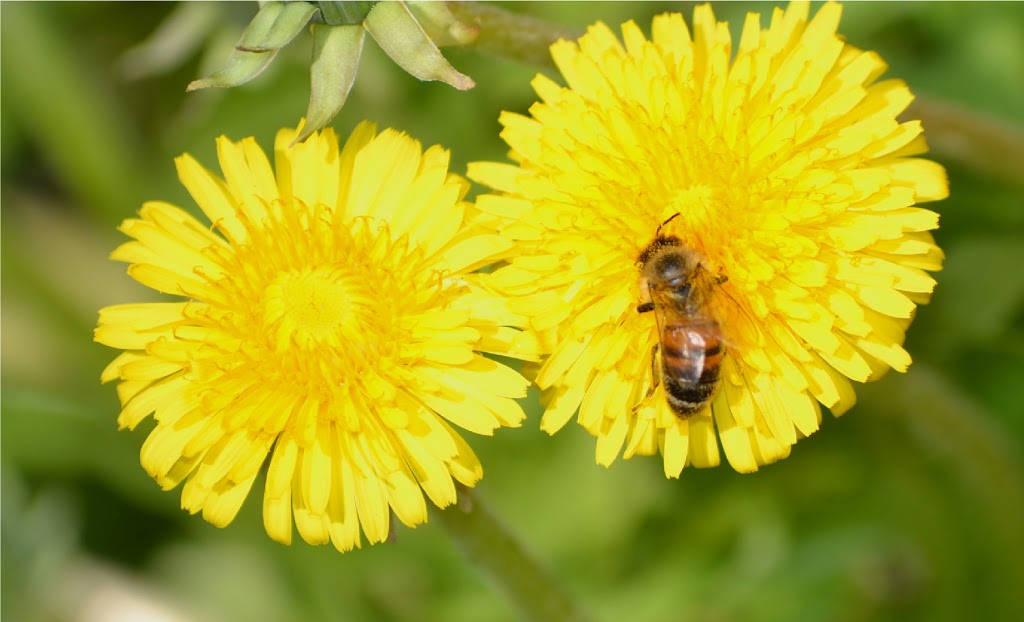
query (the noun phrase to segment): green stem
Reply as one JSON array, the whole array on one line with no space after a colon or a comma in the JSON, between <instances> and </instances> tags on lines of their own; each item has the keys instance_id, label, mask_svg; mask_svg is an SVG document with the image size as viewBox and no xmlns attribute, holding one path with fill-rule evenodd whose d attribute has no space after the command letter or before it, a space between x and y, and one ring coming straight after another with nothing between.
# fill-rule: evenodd
<instances>
[{"instance_id":1,"label":"green stem","mask_svg":"<svg viewBox=\"0 0 1024 622\"><path fill-rule=\"evenodd\" d=\"M451 12L463 23L480 26L479 36L472 45L476 48L497 56L540 67L553 69L554 65L549 52L549 46L559 39L574 40L584 33L580 30L551 23L535 17L519 14L482 2L447 2Z\"/></svg>"},{"instance_id":2,"label":"green stem","mask_svg":"<svg viewBox=\"0 0 1024 622\"><path fill-rule=\"evenodd\" d=\"M568 597L551 575L533 559L502 522L472 490L460 487L458 504L441 511L434 512L433 519L444 527L457 546L474 566L483 573L520 613L522 619L529 622L582 622L589 619Z\"/></svg>"},{"instance_id":3,"label":"green stem","mask_svg":"<svg viewBox=\"0 0 1024 622\"><path fill-rule=\"evenodd\" d=\"M1004 121L989 117L956 103L918 96L902 117L910 119L921 119L925 134L933 151L959 164L971 167L986 173L992 177L1019 187L1024 187L1024 177L1021 173L1021 164L1024 160L1024 129Z\"/></svg>"}]
</instances>

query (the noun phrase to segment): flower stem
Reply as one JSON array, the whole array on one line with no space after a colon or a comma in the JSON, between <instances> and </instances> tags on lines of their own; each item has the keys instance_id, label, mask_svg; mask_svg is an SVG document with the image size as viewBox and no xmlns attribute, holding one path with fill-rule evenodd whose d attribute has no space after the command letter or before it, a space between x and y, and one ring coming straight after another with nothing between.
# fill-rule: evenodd
<instances>
[{"instance_id":1,"label":"flower stem","mask_svg":"<svg viewBox=\"0 0 1024 622\"><path fill-rule=\"evenodd\" d=\"M501 57L544 68L553 69L554 65L549 52L550 45L560 39L575 40L584 33L580 30L552 23L536 17L520 14L482 2L449 2L448 5L453 15L466 24L473 24L480 27L479 36L472 45L479 50Z\"/></svg>"},{"instance_id":2,"label":"flower stem","mask_svg":"<svg viewBox=\"0 0 1024 622\"><path fill-rule=\"evenodd\" d=\"M531 622L583 622L589 618L568 597L554 578L531 557L520 543L500 520L472 490L460 486L458 503L444 510L434 512L434 519L443 526L466 558L492 582L517 609L522 619Z\"/></svg>"},{"instance_id":3,"label":"flower stem","mask_svg":"<svg viewBox=\"0 0 1024 622\"><path fill-rule=\"evenodd\" d=\"M1024 160L1024 129L1009 122L994 118L957 103L929 97L918 96L903 117L920 119L931 147L937 153L962 165L972 167L1004 182L1020 187L1024 186L1024 177L1021 173L1021 164Z\"/></svg>"}]
</instances>

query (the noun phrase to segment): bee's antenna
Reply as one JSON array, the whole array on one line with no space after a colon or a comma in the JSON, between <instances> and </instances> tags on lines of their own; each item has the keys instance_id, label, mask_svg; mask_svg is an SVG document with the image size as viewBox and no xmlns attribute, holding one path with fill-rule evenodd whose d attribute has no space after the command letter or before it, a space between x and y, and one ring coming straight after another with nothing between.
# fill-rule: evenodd
<instances>
[{"instance_id":1,"label":"bee's antenna","mask_svg":"<svg viewBox=\"0 0 1024 622\"><path fill-rule=\"evenodd\" d=\"M655 237L660 236L661 231L664 226L677 217L681 215L677 212L671 216L662 223L661 224L656 231Z\"/></svg>"}]
</instances>

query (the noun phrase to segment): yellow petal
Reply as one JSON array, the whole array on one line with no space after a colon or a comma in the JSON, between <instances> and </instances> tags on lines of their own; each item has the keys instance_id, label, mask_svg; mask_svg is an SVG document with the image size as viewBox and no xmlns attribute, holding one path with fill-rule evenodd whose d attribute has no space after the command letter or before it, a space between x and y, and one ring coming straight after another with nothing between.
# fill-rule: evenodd
<instances>
[{"instance_id":1,"label":"yellow petal","mask_svg":"<svg viewBox=\"0 0 1024 622\"><path fill-rule=\"evenodd\" d=\"M179 179L214 226L221 230L231 241L241 242L247 239L247 235L236 213L236 205L226 184L198 163L194 158L187 154L175 159Z\"/></svg>"}]
</instances>

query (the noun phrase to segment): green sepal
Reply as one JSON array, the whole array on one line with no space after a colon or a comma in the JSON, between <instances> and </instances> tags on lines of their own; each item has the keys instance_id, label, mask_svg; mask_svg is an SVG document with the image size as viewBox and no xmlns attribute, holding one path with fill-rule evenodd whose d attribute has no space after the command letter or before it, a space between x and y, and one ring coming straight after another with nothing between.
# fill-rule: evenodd
<instances>
[{"instance_id":1,"label":"green sepal","mask_svg":"<svg viewBox=\"0 0 1024 622\"><path fill-rule=\"evenodd\" d=\"M213 87L225 88L241 85L255 78L272 62L279 48L288 43L302 29L316 9L311 4L304 2L267 2L260 9L247 28L226 62L224 67L211 75L192 82L187 87L187 91Z\"/></svg>"},{"instance_id":2,"label":"green sepal","mask_svg":"<svg viewBox=\"0 0 1024 622\"><path fill-rule=\"evenodd\" d=\"M303 128L293 144L303 141L314 132L326 126L344 105L357 73L365 31L361 24L352 24L335 26L314 23L310 26L313 37L313 58L310 69L311 83L310 99Z\"/></svg>"},{"instance_id":3,"label":"green sepal","mask_svg":"<svg viewBox=\"0 0 1024 622\"><path fill-rule=\"evenodd\" d=\"M373 1L351 1L326 0L318 2L323 20L330 25L337 25L360 24L364 21L370 11L377 2Z\"/></svg>"},{"instance_id":4,"label":"green sepal","mask_svg":"<svg viewBox=\"0 0 1024 622\"><path fill-rule=\"evenodd\" d=\"M270 63L276 55L276 51L268 52L249 52L236 49L232 52L223 68L207 77L189 83L185 91L189 92L205 88L226 88L244 84L259 75Z\"/></svg>"},{"instance_id":5,"label":"green sepal","mask_svg":"<svg viewBox=\"0 0 1024 622\"><path fill-rule=\"evenodd\" d=\"M268 28L260 32L251 32L247 29L236 48L245 51L262 52L278 50L286 45L301 32L318 8L309 2L292 1L285 4Z\"/></svg>"},{"instance_id":6,"label":"green sepal","mask_svg":"<svg viewBox=\"0 0 1024 622\"><path fill-rule=\"evenodd\" d=\"M454 69L443 56L403 2L386 2L378 3L372 8L363 25L389 57L406 71L420 80L438 80L443 81L460 90L466 90L475 86L475 81Z\"/></svg>"}]
</instances>

